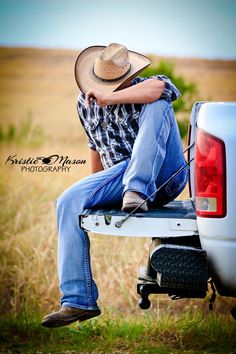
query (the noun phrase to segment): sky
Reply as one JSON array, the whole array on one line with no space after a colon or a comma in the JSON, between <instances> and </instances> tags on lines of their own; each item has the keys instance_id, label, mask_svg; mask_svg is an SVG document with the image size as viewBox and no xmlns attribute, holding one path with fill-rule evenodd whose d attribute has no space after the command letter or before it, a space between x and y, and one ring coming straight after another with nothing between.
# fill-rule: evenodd
<instances>
[{"instance_id":1,"label":"sky","mask_svg":"<svg viewBox=\"0 0 236 354\"><path fill-rule=\"evenodd\" d=\"M125 44L130 50L138 51L147 54L154 54L168 56L228 59L236 59L236 0L0 0L0 45L9 46L19 46L53 48L81 49L93 45L107 45L113 42Z\"/></svg>"}]
</instances>

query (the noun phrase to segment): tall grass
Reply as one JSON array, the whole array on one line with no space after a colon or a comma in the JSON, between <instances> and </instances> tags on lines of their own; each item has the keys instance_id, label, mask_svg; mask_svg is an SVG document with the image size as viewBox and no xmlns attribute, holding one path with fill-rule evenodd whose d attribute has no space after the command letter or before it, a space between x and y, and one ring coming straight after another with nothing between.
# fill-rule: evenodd
<instances>
[{"instance_id":1,"label":"tall grass","mask_svg":"<svg viewBox=\"0 0 236 354\"><path fill-rule=\"evenodd\" d=\"M10 144L14 143L18 145L29 146L33 147L42 146L44 139L44 135L43 128L33 120L32 116L32 112L29 111L25 117L17 124L13 123L13 122L6 124L0 126L0 143L4 142Z\"/></svg>"},{"instance_id":2,"label":"tall grass","mask_svg":"<svg viewBox=\"0 0 236 354\"><path fill-rule=\"evenodd\" d=\"M3 175L1 186L1 195L0 204L5 207L0 208L0 230L1 234L0 243L0 286L1 290L0 305L2 312L10 312L16 315L20 313L43 312L58 308L60 295L58 289L57 264L57 237L54 204L55 199L62 191L60 178L53 176L46 177L36 173L29 176L31 183L25 183L25 175L9 166L7 175ZM139 264L146 263L146 257L148 242L144 239L130 239L115 237L111 238L99 235L91 235L92 243L92 255L93 273L101 292L101 306L108 307L112 305L116 307L134 309L137 301L135 290L136 280ZM66 176L62 177L66 180Z\"/></svg>"},{"instance_id":3,"label":"tall grass","mask_svg":"<svg viewBox=\"0 0 236 354\"><path fill-rule=\"evenodd\" d=\"M22 181L20 177L16 180L15 176L11 175L1 197L1 205L4 205L0 212L1 220L1 258L0 275L2 294L0 302L2 311L10 311L16 315L23 312L27 313L33 311L39 310L44 302L48 302L50 298L55 298L55 294L52 289L56 288L55 283L55 272L54 268L48 265L55 264L56 254L55 229L53 223L53 216L51 203L47 201L47 196L41 192L46 187L43 185L35 185L21 184Z\"/></svg>"}]
</instances>

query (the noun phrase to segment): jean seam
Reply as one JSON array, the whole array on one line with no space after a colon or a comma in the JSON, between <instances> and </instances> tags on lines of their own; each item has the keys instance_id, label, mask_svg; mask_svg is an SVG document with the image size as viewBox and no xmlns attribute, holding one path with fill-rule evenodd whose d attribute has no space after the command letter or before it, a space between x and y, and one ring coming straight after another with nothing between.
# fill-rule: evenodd
<instances>
[{"instance_id":1,"label":"jean seam","mask_svg":"<svg viewBox=\"0 0 236 354\"><path fill-rule=\"evenodd\" d=\"M146 187L145 192L144 194L146 195L148 194L148 190L150 186L153 182L154 178L154 168L152 171L152 174L149 182ZM163 118L166 118L166 114L170 111L171 107L169 104L163 114ZM153 167L155 164L156 160L159 155L159 149L158 149L155 157L154 160ZM164 124L163 123L161 130L159 134L158 140L158 142L162 134L160 133L162 132L164 128ZM159 144L158 145L159 147Z\"/></svg>"},{"instance_id":2,"label":"jean seam","mask_svg":"<svg viewBox=\"0 0 236 354\"><path fill-rule=\"evenodd\" d=\"M171 193L170 185L172 184L173 180L170 181L167 185L165 189L167 193L170 196L168 197L172 197L175 194L180 191L183 186L185 186L187 181L186 180L187 174L188 176L188 171L184 170L185 172L185 177L182 182L182 183L179 184L178 188L177 188L172 192Z\"/></svg>"},{"instance_id":3,"label":"jean seam","mask_svg":"<svg viewBox=\"0 0 236 354\"><path fill-rule=\"evenodd\" d=\"M91 278L92 278L90 273L89 266L88 248L88 243L86 238L86 236L84 240L85 242L85 257L84 255L85 263L85 271L86 285L87 293L88 303L89 307L93 305L92 290L92 283Z\"/></svg>"}]
</instances>

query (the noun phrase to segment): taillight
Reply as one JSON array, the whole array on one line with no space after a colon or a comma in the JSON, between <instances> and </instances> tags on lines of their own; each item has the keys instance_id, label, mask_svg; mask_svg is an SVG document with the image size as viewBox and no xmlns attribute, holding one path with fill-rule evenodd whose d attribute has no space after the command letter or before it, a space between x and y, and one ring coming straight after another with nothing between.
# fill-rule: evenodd
<instances>
[{"instance_id":1,"label":"taillight","mask_svg":"<svg viewBox=\"0 0 236 354\"><path fill-rule=\"evenodd\" d=\"M225 150L224 142L217 138L197 128L195 151L194 176L195 180L195 200L197 215L204 217L224 217L226 214L226 173Z\"/></svg>"}]
</instances>

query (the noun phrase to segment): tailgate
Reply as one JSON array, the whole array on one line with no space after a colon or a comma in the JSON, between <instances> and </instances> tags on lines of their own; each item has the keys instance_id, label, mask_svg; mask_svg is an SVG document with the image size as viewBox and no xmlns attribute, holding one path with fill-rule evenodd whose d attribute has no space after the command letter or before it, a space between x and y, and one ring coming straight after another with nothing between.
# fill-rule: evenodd
<instances>
[{"instance_id":1,"label":"tailgate","mask_svg":"<svg viewBox=\"0 0 236 354\"><path fill-rule=\"evenodd\" d=\"M106 235L138 237L167 237L190 236L198 234L197 229L196 218L194 206L192 200L181 200L179 201L174 201L161 208L151 210L147 212L137 212L133 214L119 227L116 226L116 223L123 220L129 214L116 209L109 210L103 209L87 209L80 217L80 222L81 226L84 230Z\"/></svg>"}]
</instances>

